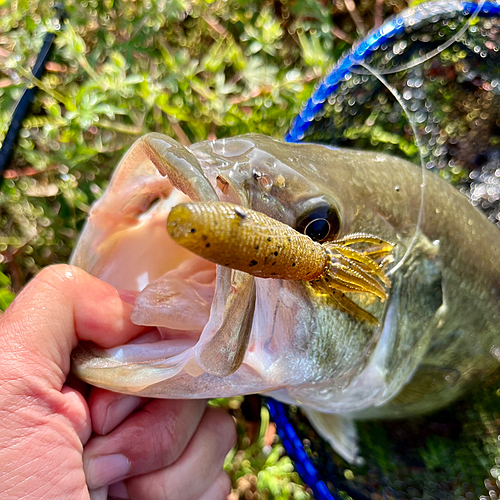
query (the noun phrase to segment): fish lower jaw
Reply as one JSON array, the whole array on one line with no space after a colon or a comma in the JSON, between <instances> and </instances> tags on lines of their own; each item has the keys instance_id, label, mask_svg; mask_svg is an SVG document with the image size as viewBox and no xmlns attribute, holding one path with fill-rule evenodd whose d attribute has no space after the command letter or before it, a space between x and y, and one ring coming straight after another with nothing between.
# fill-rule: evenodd
<instances>
[{"instance_id":1,"label":"fish lower jaw","mask_svg":"<svg viewBox=\"0 0 500 500\"><path fill-rule=\"evenodd\" d=\"M132 318L137 324L153 327L151 331L129 344L106 350L87 345L79 348L73 356L73 370L84 380L113 390L136 391L182 372L191 376L201 376L194 362L194 352L202 332L210 318L215 286L219 289L231 290L231 272L227 269L219 271L215 265L198 257L173 242L166 229L166 220L172 207L190 200L217 201L218 197L209 179L202 171L191 152L174 141L158 134L150 134L137 141L121 162L114 175L109 188L94 208L72 257L72 263L114 286L130 301L135 298L136 305Z\"/></svg>"},{"instance_id":2,"label":"fish lower jaw","mask_svg":"<svg viewBox=\"0 0 500 500\"><path fill-rule=\"evenodd\" d=\"M140 185L135 197L128 204L129 215L124 223L119 220L124 208L116 205L115 200L103 199L100 208L90 221L86 230L93 242L93 246L80 244L74 257L77 264L116 287L127 300L136 302L131 318L135 324L152 327L149 331L128 344L111 349L102 349L97 346L83 344L73 354L73 371L86 382L118 392L140 394L147 393L160 398L162 393L174 397L208 397L205 389L180 389L170 382L175 378L184 388L189 380L207 376L207 362L199 362L200 355L211 346L200 346L200 338L206 345L227 317L224 305L236 290L238 298L244 284L236 286L232 272L196 256L173 242L166 229L166 220L172 207L192 199L163 177L155 177L155 182ZM239 307L236 301L232 316L243 318L249 310ZM246 366L242 371L255 382L258 376L253 368ZM213 310L216 286L219 294L223 294L217 305L219 312ZM212 316L212 332L202 336ZM120 212L113 215L113 225L109 225L109 214L115 210ZM208 366L213 376L218 366ZM158 384L164 384L165 388L149 389ZM214 388L214 394L223 393L222 389ZM219 387L227 384L218 382Z\"/></svg>"}]
</instances>

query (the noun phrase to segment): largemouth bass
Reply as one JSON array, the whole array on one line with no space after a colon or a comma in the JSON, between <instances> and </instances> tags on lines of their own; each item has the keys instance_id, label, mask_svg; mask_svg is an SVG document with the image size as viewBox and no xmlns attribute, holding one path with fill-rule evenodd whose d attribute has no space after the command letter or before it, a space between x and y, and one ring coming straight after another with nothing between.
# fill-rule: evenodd
<instances>
[{"instance_id":1,"label":"largemouth bass","mask_svg":"<svg viewBox=\"0 0 500 500\"><path fill-rule=\"evenodd\" d=\"M422 172L412 164L384 154L328 148L320 145L288 144L258 134L199 143L187 148L166 137L152 133L137 141L119 165L105 194L93 208L71 262L120 288L137 293L134 322L152 327L151 331L131 344L107 350L83 344L74 352L73 371L86 382L115 391L152 397L179 398L211 398L265 392L282 401L303 406L316 427L347 460L355 460L357 453L353 419L402 418L431 412L449 404L500 367L500 232L461 194L432 173L427 175L423 205L421 201ZM329 223L318 228L322 241L366 232L394 245L393 258L386 271L391 283L385 302L370 293L345 293L351 302L377 320L372 322L353 314L327 293L319 293L309 281L256 277L243 271L213 264L176 244L166 231L166 219L173 206L190 201L227 202L254 210L302 232L315 220Z\"/></svg>"}]
</instances>

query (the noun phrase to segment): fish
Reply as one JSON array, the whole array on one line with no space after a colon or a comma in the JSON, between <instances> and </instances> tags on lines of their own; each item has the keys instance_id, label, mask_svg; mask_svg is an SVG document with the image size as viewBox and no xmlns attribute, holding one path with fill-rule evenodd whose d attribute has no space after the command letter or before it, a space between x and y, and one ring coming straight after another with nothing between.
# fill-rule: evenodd
<instances>
[{"instance_id":1,"label":"fish","mask_svg":"<svg viewBox=\"0 0 500 500\"><path fill-rule=\"evenodd\" d=\"M393 245L372 235L364 234L354 234L320 244L307 233L312 232L313 236L321 236L321 232L306 228L306 232L302 234L289 226L258 212L229 203L217 202L182 203L171 209L167 221L167 231L176 243L209 261L262 278L300 280L312 283L318 291L334 298L340 308L361 319L377 324L377 320L346 297L344 292L373 294L383 301L388 297L383 285L390 286L390 282L382 268L390 261ZM356 250L355 244L369 244L368 248ZM321 219L316 219L311 223L322 224Z\"/></svg>"},{"instance_id":2,"label":"fish","mask_svg":"<svg viewBox=\"0 0 500 500\"><path fill-rule=\"evenodd\" d=\"M263 135L253 134L197 143L188 148L161 134L148 134L137 141L123 158L102 198L93 206L71 262L136 297L132 321L152 328L132 343L110 349L82 343L73 353L72 369L77 376L94 385L122 393L161 398L209 398L264 393L285 403L301 406L316 429L342 457L354 464L358 459L357 420L406 418L441 410L498 370L500 358L500 232L459 192L434 174L424 172L425 189L421 170L410 162L382 153L333 148L314 144L289 144ZM252 210L324 245L349 241L349 235L368 234L381 241L381 260L390 255L390 262L379 262L382 292L342 290L354 309L342 307L331 289L319 291L314 282L285 275L261 277L220 259L216 264L178 244L167 229L168 215L192 204L226 204L246 215ZM219 230L204 224L208 239ZM245 263L253 254L249 239ZM234 238L222 235L222 243L230 244ZM352 311L366 311L365 318Z\"/></svg>"}]
</instances>

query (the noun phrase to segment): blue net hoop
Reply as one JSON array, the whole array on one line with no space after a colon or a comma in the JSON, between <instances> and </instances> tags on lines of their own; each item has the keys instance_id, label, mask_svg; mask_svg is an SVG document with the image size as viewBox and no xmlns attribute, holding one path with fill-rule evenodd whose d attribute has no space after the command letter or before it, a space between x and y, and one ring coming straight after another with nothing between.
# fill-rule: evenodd
<instances>
[{"instance_id":1,"label":"blue net hoop","mask_svg":"<svg viewBox=\"0 0 500 500\"><path fill-rule=\"evenodd\" d=\"M407 9L398 16L389 20L379 28L373 31L338 61L330 73L319 85L293 123L285 138L287 142L297 143L303 140L307 130L316 116L320 112L328 98L335 92L344 78L352 72L354 68L364 61L385 43L391 40L410 26L414 27L418 23L424 22L436 16L453 13L460 14L465 17L475 14L479 4L468 2L455 3L448 0L440 0L435 2L427 2L413 9ZM494 17L500 15L500 3L492 2L484 2L477 14L481 16Z\"/></svg>"},{"instance_id":2,"label":"blue net hoop","mask_svg":"<svg viewBox=\"0 0 500 500\"><path fill-rule=\"evenodd\" d=\"M294 121L285 138L287 142L295 143L302 142L310 126L322 109L330 96L335 93L344 79L357 67L384 44L390 41L410 27L414 28L418 23L432 22L432 18L448 14L460 15L466 18L473 15L484 17L493 17L500 16L500 3L487 1L479 3L467 2L457 2L446 0L439 0L434 2L428 2L420 5L415 8L405 10L401 14L390 19L379 28L367 35L365 39L358 43L339 60L328 75L318 86ZM296 470L305 482L312 490L317 500L341 500L342 497L329 489L323 477L307 454L302 442L288 416L287 407L281 403L272 399L267 399L267 405L272 419L277 427L277 432L289 457L294 461ZM335 487L335 478L327 478L330 483Z\"/></svg>"}]
</instances>

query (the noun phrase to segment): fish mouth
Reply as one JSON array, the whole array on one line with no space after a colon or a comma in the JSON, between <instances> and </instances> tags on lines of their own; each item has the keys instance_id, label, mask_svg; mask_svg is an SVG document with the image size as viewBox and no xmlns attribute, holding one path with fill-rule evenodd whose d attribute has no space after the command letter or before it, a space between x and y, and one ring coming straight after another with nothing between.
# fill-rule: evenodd
<instances>
[{"instance_id":1,"label":"fish mouth","mask_svg":"<svg viewBox=\"0 0 500 500\"><path fill-rule=\"evenodd\" d=\"M152 327L149 331L128 344L105 350L93 344L83 343L73 352L72 367L75 374L89 383L118 392L166 397L222 397L224 391L207 394L206 386L211 378L223 378L232 375L231 386L240 388L237 393L245 393L262 379L253 367L243 362L250 340L256 301L255 279L250 275L213 264L177 246L167 233L166 220L171 207L186 201L218 201L222 198L243 205L246 200L236 188L228 196L227 181L217 173L216 165L204 170L193 151L160 134L150 134L135 143L120 163L105 194L94 207L70 262L112 284L136 304L131 319L135 324ZM168 384L174 378L176 384Z\"/></svg>"}]
</instances>

